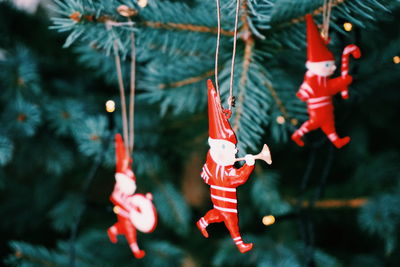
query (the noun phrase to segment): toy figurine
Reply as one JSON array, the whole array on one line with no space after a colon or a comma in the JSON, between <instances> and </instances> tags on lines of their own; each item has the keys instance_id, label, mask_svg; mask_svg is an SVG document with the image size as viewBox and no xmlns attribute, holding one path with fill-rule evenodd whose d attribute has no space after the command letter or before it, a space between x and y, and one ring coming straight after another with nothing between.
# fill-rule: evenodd
<instances>
[{"instance_id":1,"label":"toy figurine","mask_svg":"<svg viewBox=\"0 0 400 267\"><path fill-rule=\"evenodd\" d=\"M343 98L348 98L347 86L352 83L352 78L348 73L348 58L351 53L356 59L361 56L359 48L354 45L348 45L344 50L342 58L342 76L335 78L329 78L334 72L336 68L333 55L326 46L326 42L322 38L310 14L306 15L307 29L307 52L308 60L306 64L308 70L305 75L304 80L296 96L303 101L307 102L307 107L309 115L309 120L304 123L299 129L295 131L291 137L299 146L305 146L302 138L305 133L320 128L337 148L341 148L350 141L350 137L339 138L336 132L335 126L334 111L332 100L332 96L340 92Z\"/></svg>"},{"instance_id":2,"label":"toy figurine","mask_svg":"<svg viewBox=\"0 0 400 267\"><path fill-rule=\"evenodd\" d=\"M255 156L247 154L243 159L235 159L237 151L236 147L237 141L235 134L230 125L228 118L230 114L227 110L222 110L220 99L211 81L212 80L208 80L208 104L209 126L209 137L208 141L210 148L201 175L204 181L210 186L213 209L209 210L205 216L198 220L197 225L204 237L208 238L208 233L206 229L209 224L219 222L224 222L231 235L231 237L241 253L244 253L252 249L253 243L244 243L240 234L238 225L237 202L236 188L247 181L254 168L255 159L262 158L270 164L271 159L268 147L265 144L263 151L258 155ZM239 160L245 160L246 163L240 168L236 168L232 165Z\"/></svg>"}]
</instances>

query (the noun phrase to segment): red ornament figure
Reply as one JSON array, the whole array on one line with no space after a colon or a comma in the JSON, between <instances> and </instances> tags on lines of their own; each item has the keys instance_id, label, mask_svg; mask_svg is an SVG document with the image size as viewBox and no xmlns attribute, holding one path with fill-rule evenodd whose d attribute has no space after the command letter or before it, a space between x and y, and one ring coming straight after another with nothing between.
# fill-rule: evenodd
<instances>
[{"instance_id":1,"label":"red ornament figure","mask_svg":"<svg viewBox=\"0 0 400 267\"><path fill-rule=\"evenodd\" d=\"M106 231L112 244L117 242L117 235L125 235L132 252L136 258L143 258L145 255L145 251L139 249L136 236L136 229L137 229L145 233L153 232L157 223L157 215L156 210L152 202L152 195L149 193L145 195L141 194L133 194L136 190L136 178L131 168L132 160L126 152L123 140L120 134L116 134L115 138L116 152L116 172L115 176L116 182L114 189L110 197L111 202L115 205L114 211L117 215L118 222L112 226Z\"/></svg>"},{"instance_id":2,"label":"red ornament figure","mask_svg":"<svg viewBox=\"0 0 400 267\"><path fill-rule=\"evenodd\" d=\"M206 227L211 223L224 222L240 252L244 253L252 249L253 245L252 243L247 244L243 242L240 234L238 225L236 188L246 182L254 168L255 160L258 156L246 155L244 159L247 162L239 169L234 168L233 165L238 159L235 158L237 140L228 120L231 114L229 110L222 110L220 99L213 85L211 80L207 80L208 90L208 105L209 127L209 138L208 140L210 147L201 175L204 181L210 186L211 194L211 199L213 203L213 209L209 210L206 215L195 223L205 238L209 237ZM269 156L269 149L267 152Z\"/></svg>"},{"instance_id":3,"label":"red ornament figure","mask_svg":"<svg viewBox=\"0 0 400 267\"><path fill-rule=\"evenodd\" d=\"M350 140L350 137L339 138L336 132L334 117L334 110L332 102L332 96L340 92L343 98L348 98L347 86L352 83L352 78L348 73L348 58L351 53L356 59L361 56L359 48L354 45L350 45L345 48L342 57L342 76L333 79L327 78L333 74L336 68L333 55L326 46L326 42L322 38L310 14L306 14L307 30L307 53L308 59L306 66L308 70L305 75L304 81L296 95L299 99L307 102L307 106L309 115L309 120L304 123L291 137L299 146L305 146L302 137L307 132L321 128L335 147L340 148L347 144Z\"/></svg>"}]
</instances>

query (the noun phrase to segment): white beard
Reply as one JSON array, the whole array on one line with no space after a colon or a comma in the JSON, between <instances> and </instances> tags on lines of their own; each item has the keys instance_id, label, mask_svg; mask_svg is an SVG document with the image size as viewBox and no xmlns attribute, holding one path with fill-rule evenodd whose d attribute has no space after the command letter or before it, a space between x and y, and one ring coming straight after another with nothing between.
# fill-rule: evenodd
<instances>
[{"instance_id":1,"label":"white beard","mask_svg":"<svg viewBox=\"0 0 400 267\"><path fill-rule=\"evenodd\" d=\"M136 189L136 183L129 177L126 174L122 173L116 173L115 176L117 186L120 191L127 195L131 195L135 193Z\"/></svg>"}]
</instances>

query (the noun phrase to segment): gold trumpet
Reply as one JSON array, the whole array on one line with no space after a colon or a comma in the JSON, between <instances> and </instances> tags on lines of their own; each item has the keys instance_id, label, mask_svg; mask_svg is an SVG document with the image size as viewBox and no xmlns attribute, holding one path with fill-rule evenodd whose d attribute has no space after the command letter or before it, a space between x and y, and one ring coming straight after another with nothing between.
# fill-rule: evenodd
<instances>
[{"instance_id":1,"label":"gold trumpet","mask_svg":"<svg viewBox=\"0 0 400 267\"><path fill-rule=\"evenodd\" d=\"M262 150L259 154L255 155L254 156L255 159L260 159L264 161L268 164L270 165L272 162L271 154L269 148L265 143ZM237 158L236 161L243 161L246 159L243 157L241 158Z\"/></svg>"}]
</instances>

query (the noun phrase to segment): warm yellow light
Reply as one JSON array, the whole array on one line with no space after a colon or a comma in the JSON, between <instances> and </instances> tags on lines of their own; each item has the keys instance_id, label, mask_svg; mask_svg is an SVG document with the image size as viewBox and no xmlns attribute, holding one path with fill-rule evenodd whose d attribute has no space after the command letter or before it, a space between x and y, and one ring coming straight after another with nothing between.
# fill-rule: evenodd
<instances>
[{"instance_id":1,"label":"warm yellow light","mask_svg":"<svg viewBox=\"0 0 400 267\"><path fill-rule=\"evenodd\" d=\"M112 100L108 100L105 105L106 107L106 111L110 113L114 112L115 110L115 102Z\"/></svg>"},{"instance_id":2,"label":"warm yellow light","mask_svg":"<svg viewBox=\"0 0 400 267\"><path fill-rule=\"evenodd\" d=\"M276 119L277 123L280 124L284 124L285 122L285 118L282 116L278 116Z\"/></svg>"},{"instance_id":3,"label":"warm yellow light","mask_svg":"<svg viewBox=\"0 0 400 267\"><path fill-rule=\"evenodd\" d=\"M138 12L135 10L126 5L122 5L118 6L117 10L119 14L126 17L130 17L136 15Z\"/></svg>"},{"instance_id":4,"label":"warm yellow light","mask_svg":"<svg viewBox=\"0 0 400 267\"><path fill-rule=\"evenodd\" d=\"M351 31L353 27L352 23L348 22L346 22L343 24L343 29L344 27L345 31L350 32Z\"/></svg>"},{"instance_id":5,"label":"warm yellow light","mask_svg":"<svg viewBox=\"0 0 400 267\"><path fill-rule=\"evenodd\" d=\"M400 56L395 56L393 57L393 61L395 64L399 64L400 62Z\"/></svg>"},{"instance_id":6,"label":"warm yellow light","mask_svg":"<svg viewBox=\"0 0 400 267\"><path fill-rule=\"evenodd\" d=\"M118 206L114 206L113 211L115 214L118 214L120 209Z\"/></svg>"},{"instance_id":7,"label":"warm yellow light","mask_svg":"<svg viewBox=\"0 0 400 267\"><path fill-rule=\"evenodd\" d=\"M294 125L294 126L298 124L298 120L296 118L292 118L291 121L292 125Z\"/></svg>"},{"instance_id":8,"label":"warm yellow light","mask_svg":"<svg viewBox=\"0 0 400 267\"><path fill-rule=\"evenodd\" d=\"M138 5L143 8L144 7L146 7L148 3L148 0L138 0Z\"/></svg>"},{"instance_id":9,"label":"warm yellow light","mask_svg":"<svg viewBox=\"0 0 400 267\"><path fill-rule=\"evenodd\" d=\"M275 217L272 215L266 215L268 216L264 216L262 220L262 223L267 226L270 225L274 224L275 222Z\"/></svg>"}]
</instances>

